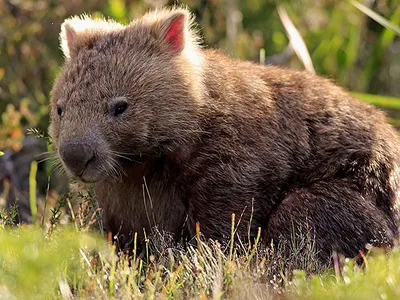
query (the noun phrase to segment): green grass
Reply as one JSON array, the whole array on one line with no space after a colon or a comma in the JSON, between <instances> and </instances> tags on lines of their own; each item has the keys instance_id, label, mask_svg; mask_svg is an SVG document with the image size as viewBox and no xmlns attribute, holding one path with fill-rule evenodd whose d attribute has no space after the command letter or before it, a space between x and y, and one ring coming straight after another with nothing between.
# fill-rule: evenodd
<instances>
[{"instance_id":1,"label":"green grass","mask_svg":"<svg viewBox=\"0 0 400 300\"><path fill-rule=\"evenodd\" d=\"M56 299L60 298L125 299L132 297L138 299L272 299L293 299L398 299L400 292L400 248L387 253L374 248L365 258L362 266L355 263L355 259L348 259L335 255L335 264L331 269L318 264L314 247L308 236L296 235L296 242L274 248L261 246L259 240L261 233L249 244L229 240L225 246L213 241L204 241L199 230L196 236L196 245L185 247L173 243L170 235L155 228L147 240L144 253L139 256L116 255L115 248L94 230L96 223L93 219L93 210L83 208L83 204L77 205L77 211L73 212L71 202L76 196L83 201L90 202L90 195L79 195L67 194L60 198L50 217L43 225L11 225L17 209L11 209L9 214L0 211L0 294L8 299ZM69 222L61 226L63 215L69 215ZM291 255L284 260L281 251L287 253L288 245ZM232 235L237 226L233 215L232 220Z\"/></svg>"},{"instance_id":2,"label":"green grass","mask_svg":"<svg viewBox=\"0 0 400 300\"><path fill-rule=\"evenodd\" d=\"M378 95L365 94L361 93L352 93L353 96L359 99L372 104L378 107L390 109L399 109L400 111L400 98L390 97Z\"/></svg>"},{"instance_id":3,"label":"green grass","mask_svg":"<svg viewBox=\"0 0 400 300\"><path fill-rule=\"evenodd\" d=\"M399 249L394 249L390 254L386 254L379 251L375 251L366 258L364 268L356 267L352 261L346 260L344 265L340 269L336 276L334 273L317 276L313 276L307 279L302 271L296 274L292 291L297 298L303 299L399 299L400 295L400 253Z\"/></svg>"},{"instance_id":4,"label":"green grass","mask_svg":"<svg viewBox=\"0 0 400 300\"><path fill-rule=\"evenodd\" d=\"M284 270L280 270L280 275L267 274L271 258L264 252L259 250L246 254L235 248L232 254L226 253L218 243L201 243L196 247L190 247L185 251L166 247L165 252L138 259L129 259L123 255L118 258L114 253L115 249L95 234L90 234L78 231L69 227L59 228L49 236L45 230L32 226L0 230L0 294L6 298L29 299L69 298L124 299L131 297L146 299L198 298L203 299L213 298L240 299L272 299L276 297L287 299L398 299L400 295L400 250L396 249L387 254L380 251L372 251L365 259L363 267L356 265L353 260L339 258L336 267L320 274L308 275L306 271L295 270L292 276L285 277ZM254 255L251 260L250 253Z\"/></svg>"},{"instance_id":5,"label":"green grass","mask_svg":"<svg viewBox=\"0 0 400 300\"><path fill-rule=\"evenodd\" d=\"M19 299L46 298L50 298L61 295L60 287L68 285L69 289L82 289L81 285L87 277L87 271L83 266L83 262L78 250L82 249L87 250L94 249L100 250L105 242L93 235L75 232L68 228L59 231L50 237L41 229L32 226L28 227L18 227L10 230L4 228L0 230L0 294L7 299L11 299L16 296Z\"/></svg>"},{"instance_id":6,"label":"green grass","mask_svg":"<svg viewBox=\"0 0 400 300\"><path fill-rule=\"evenodd\" d=\"M378 95L365 94L361 93L352 93L353 96L363 101L370 103L379 108L387 113L388 118L388 122L393 125L400 131L400 98L391 97Z\"/></svg>"}]
</instances>

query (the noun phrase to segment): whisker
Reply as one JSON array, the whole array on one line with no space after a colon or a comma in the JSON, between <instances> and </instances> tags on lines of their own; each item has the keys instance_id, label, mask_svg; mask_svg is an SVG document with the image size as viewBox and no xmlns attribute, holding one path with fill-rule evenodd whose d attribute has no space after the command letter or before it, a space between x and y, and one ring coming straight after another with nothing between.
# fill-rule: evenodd
<instances>
[{"instance_id":1,"label":"whisker","mask_svg":"<svg viewBox=\"0 0 400 300\"><path fill-rule=\"evenodd\" d=\"M114 164L115 169L124 175L127 176L127 174L123 167L119 164L117 160L113 159L112 160Z\"/></svg>"},{"instance_id":2,"label":"whisker","mask_svg":"<svg viewBox=\"0 0 400 300\"><path fill-rule=\"evenodd\" d=\"M98 169L99 172L104 173L109 177L114 180L119 181L117 182L122 182L122 175L121 171L115 166L118 165L116 160L112 158L109 160L101 160L99 166L100 164L100 169Z\"/></svg>"},{"instance_id":3,"label":"whisker","mask_svg":"<svg viewBox=\"0 0 400 300\"><path fill-rule=\"evenodd\" d=\"M57 172L59 174L64 174L62 175L66 174L66 172L61 163L62 162L56 162L55 164L51 166L52 170L51 174L49 175L52 175Z\"/></svg>"},{"instance_id":4,"label":"whisker","mask_svg":"<svg viewBox=\"0 0 400 300\"><path fill-rule=\"evenodd\" d=\"M112 178L116 179L118 181L122 181L122 177L121 179L120 175L112 163L108 161L107 163L109 167L108 169L110 170L110 174Z\"/></svg>"},{"instance_id":5,"label":"whisker","mask_svg":"<svg viewBox=\"0 0 400 300\"><path fill-rule=\"evenodd\" d=\"M56 156L57 152L55 151L46 151L42 152L34 156L35 158L38 157L47 155L52 156Z\"/></svg>"},{"instance_id":6,"label":"whisker","mask_svg":"<svg viewBox=\"0 0 400 300\"><path fill-rule=\"evenodd\" d=\"M56 160L59 158L52 156L50 157L44 158L40 160L38 160L38 164L39 163L47 161L51 161Z\"/></svg>"},{"instance_id":7,"label":"whisker","mask_svg":"<svg viewBox=\"0 0 400 300\"><path fill-rule=\"evenodd\" d=\"M142 162L136 160L130 157L127 156L132 155L134 155L132 156L138 155L133 153L128 153L120 152L112 150L109 150L108 153L115 156L125 159L129 161L137 163L142 164Z\"/></svg>"}]
</instances>

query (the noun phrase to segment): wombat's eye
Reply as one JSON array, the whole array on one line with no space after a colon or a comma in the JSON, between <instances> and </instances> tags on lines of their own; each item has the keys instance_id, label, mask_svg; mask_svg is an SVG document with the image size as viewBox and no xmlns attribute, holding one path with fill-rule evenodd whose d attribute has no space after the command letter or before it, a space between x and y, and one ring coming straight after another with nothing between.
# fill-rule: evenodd
<instances>
[{"instance_id":1,"label":"wombat's eye","mask_svg":"<svg viewBox=\"0 0 400 300\"><path fill-rule=\"evenodd\" d=\"M62 108L58 105L57 106L57 114L60 116L62 116L63 112Z\"/></svg>"},{"instance_id":2,"label":"wombat's eye","mask_svg":"<svg viewBox=\"0 0 400 300\"><path fill-rule=\"evenodd\" d=\"M123 113L126 109L128 105L129 104L125 101L119 101L121 102L117 102L114 106L113 112L115 116L117 116Z\"/></svg>"}]
</instances>

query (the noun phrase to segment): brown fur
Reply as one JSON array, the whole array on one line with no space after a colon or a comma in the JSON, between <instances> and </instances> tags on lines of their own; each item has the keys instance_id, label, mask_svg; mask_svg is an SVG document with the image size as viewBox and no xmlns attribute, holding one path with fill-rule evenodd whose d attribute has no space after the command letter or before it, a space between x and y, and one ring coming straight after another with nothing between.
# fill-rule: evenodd
<instances>
[{"instance_id":1,"label":"brown fur","mask_svg":"<svg viewBox=\"0 0 400 300\"><path fill-rule=\"evenodd\" d=\"M154 225L173 233L178 237L183 233L190 237L194 236L195 223L199 221L203 235L210 238L223 239L230 235L231 214L243 215L238 233L247 238L247 227L251 218L251 237L255 235L259 226L263 229L263 241L290 239L294 228L313 231L322 257L328 257L333 249L351 257L367 243L390 246L398 236L398 187L400 143L396 133L380 111L355 99L328 80L303 72L238 61L213 50L200 49L196 43L196 36L190 29L190 14L182 8L152 12L125 27L103 21L73 19L65 21L61 36L66 62L54 85L51 104L52 136L62 158L62 148L84 145L96 154L78 179L95 183L96 194L102 208L106 228L121 237L137 231L141 237L144 228L149 233ZM185 18L182 52L174 53L165 39L165 33L182 14ZM121 97L129 103L126 110L119 116L110 115L110 106ZM66 30L74 38L66 43ZM57 116L57 105L62 108L62 116Z\"/></svg>"}]
</instances>

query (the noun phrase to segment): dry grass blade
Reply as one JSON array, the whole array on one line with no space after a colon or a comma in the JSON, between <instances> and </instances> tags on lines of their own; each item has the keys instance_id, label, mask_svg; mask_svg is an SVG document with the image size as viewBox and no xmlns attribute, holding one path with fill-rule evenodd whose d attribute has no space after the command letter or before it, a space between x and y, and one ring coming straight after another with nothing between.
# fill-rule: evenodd
<instances>
[{"instance_id":1,"label":"dry grass blade","mask_svg":"<svg viewBox=\"0 0 400 300\"><path fill-rule=\"evenodd\" d=\"M315 70L309 53L305 43L300 34L289 17L285 9L281 4L277 6L278 13L282 23L285 28L291 44L295 52L298 57L302 62L306 70L315 75Z\"/></svg>"},{"instance_id":2,"label":"dry grass blade","mask_svg":"<svg viewBox=\"0 0 400 300\"><path fill-rule=\"evenodd\" d=\"M397 35L400 36L400 27L392 23L388 20L372 10L366 6L356 1L350 0L349 2L358 9L372 19L378 23L386 28L388 28L396 32Z\"/></svg>"},{"instance_id":3,"label":"dry grass blade","mask_svg":"<svg viewBox=\"0 0 400 300\"><path fill-rule=\"evenodd\" d=\"M67 280L61 279L60 278L59 283L58 281L60 293L63 299L73 299L73 295L71 291L70 287L66 281Z\"/></svg>"}]
</instances>

